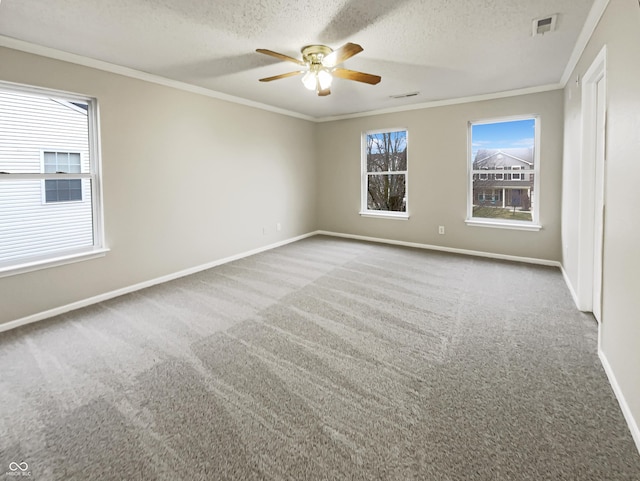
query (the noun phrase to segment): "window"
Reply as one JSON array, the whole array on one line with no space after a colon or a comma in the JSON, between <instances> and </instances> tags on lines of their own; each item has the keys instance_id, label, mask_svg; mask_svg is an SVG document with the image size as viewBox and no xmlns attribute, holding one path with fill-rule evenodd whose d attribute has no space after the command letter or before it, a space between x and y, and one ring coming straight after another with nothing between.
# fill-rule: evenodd
<instances>
[{"instance_id":1,"label":"window","mask_svg":"<svg viewBox=\"0 0 640 481\"><path fill-rule=\"evenodd\" d=\"M469 126L469 183L467 225L478 225L538 230L538 186L539 118L535 116L519 117L471 122Z\"/></svg>"},{"instance_id":2,"label":"window","mask_svg":"<svg viewBox=\"0 0 640 481\"><path fill-rule=\"evenodd\" d=\"M45 203L56 202L82 201L82 190L81 179L66 179L64 180L44 180L45 190ZM43 152L44 170L45 173L81 173L81 153L56 152Z\"/></svg>"},{"instance_id":3,"label":"window","mask_svg":"<svg viewBox=\"0 0 640 481\"><path fill-rule=\"evenodd\" d=\"M523 180L523 176L525 175L518 173L513 173L512 176L512 180ZM512 170L521 170L522 167L520 166L512 166Z\"/></svg>"},{"instance_id":4,"label":"window","mask_svg":"<svg viewBox=\"0 0 640 481\"><path fill-rule=\"evenodd\" d=\"M478 202L488 202L493 203L497 201L501 201L501 191L491 189L493 190L480 191L478 194Z\"/></svg>"},{"instance_id":5,"label":"window","mask_svg":"<svg viewBox=\"0 0 640 481\"><path fill-rule=\"evenodd\" d=\"M407 130L398 130L372 131L363 133L362 148L362 198L361 215L369 215L401 218L408 219L407 192Z\"/></svg>"},{"instance_id":6,"label":"window","mask_svg":"<svg viewBox=\"0 0 640 481\"><path fill-rule=\"evenodd\" d=\"M0 82L0 276L29 271L104 254L100 202L100 186L98 157L95 100L70 94Z\"/></svg>"}]
</instances>

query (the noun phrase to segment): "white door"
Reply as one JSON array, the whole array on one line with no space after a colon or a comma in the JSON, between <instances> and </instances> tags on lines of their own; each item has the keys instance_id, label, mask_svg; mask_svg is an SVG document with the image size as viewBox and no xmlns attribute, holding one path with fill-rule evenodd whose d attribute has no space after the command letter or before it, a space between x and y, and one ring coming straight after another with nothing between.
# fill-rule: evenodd
<instances>
[{"instance_id":1,"label":"white door","mask_svg":"<svg viewBox=\"0 0 640 481\"><path fill-rule=\"evenodd\" d=\"M593 313L598 322L601 322L602 306L602 280L604 217L604 189L605 167L605 98L606 90L604 76L597 81L596 88L596 97L595 101L596 105L595 132L595 157L594 236L594 245L593 294Z\"/></svg>"}]
</instances>

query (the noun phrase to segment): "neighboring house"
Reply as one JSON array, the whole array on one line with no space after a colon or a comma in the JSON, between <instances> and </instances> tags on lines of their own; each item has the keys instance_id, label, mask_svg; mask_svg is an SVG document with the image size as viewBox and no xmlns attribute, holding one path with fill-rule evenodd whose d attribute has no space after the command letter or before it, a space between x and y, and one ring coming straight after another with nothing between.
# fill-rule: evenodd
<instances>
[{"instance_id":1,"label":"neighboring house","mask_svg":"<svg viewBox=\"0 0 640 481\"><path fill-rule=\"evenodd\" d=\"M25 257L91 245L93 241L91 188L89 179L48 179L28 178L28 175L46 173L77 173L89 171L89 147L87 110L83 105L30 94L4 92L0 92L0 197L0 264ZM11 203L5 200L11 194Z\"/></svg>"},{"instance_id":2,"label":"neighboring house","mask_svg":"<svg viewBox=\"0 0 640 481\"><path fill-rule=\"evenodd\" d=\"M487 174L475 173L473 177L473 204L479 206L512 207L525 211L530 211L533 201L533 190L534 182L533 173L527 173L534 169L534 155L533 148L514 148L510 149L478 149L473 165L473 170L487 170Z\"/></svg>"}]
</instances>

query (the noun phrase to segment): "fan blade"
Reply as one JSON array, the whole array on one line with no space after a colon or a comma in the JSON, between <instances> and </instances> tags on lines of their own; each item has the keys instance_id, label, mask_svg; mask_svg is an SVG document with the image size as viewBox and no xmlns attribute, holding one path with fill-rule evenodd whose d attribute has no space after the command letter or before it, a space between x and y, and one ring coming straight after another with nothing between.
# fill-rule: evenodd
<instances>
[{"instance_id":1,"label":"fan blade","mask_svg":"<svg viewBox=\"0 0 640 481\"><path fill-rule=\"evenodd\" d=\"M294 76L305 73L305 71L293 71L295 72L290 72L270 77L259 79L260 82L267 82L275 80Z\"/></svg>"},{"instance_id":2,"label":"fan blade","mask_svg":"<svg viewBox=\"0 0 640 481\"><path fill-rule=\"evenodd\" d=\"M341 47L331 53L325 57L322 62L324 66L329 68L333 67L342 63L353 56L364 50L360 45L352 43L347 43Z\"/></svg>"},{"instance_id":3,"label":"fan blade","mask_svg":"<svg viewBox=\"0 0 640 481\"><path fill-rule=\"evenodd\" d=\"M329 88L328 88L324 90L318 90L317 95L320 96L325 96L330 95L331 92Z\"/></svg>"},{"instance_id":4,"label":"fan blade","mask_svg":"<svg viewBox=\"0 0 640 481\"><path fill-rule=\"evenodd\" d=\"M376 75L361 72L340 68L336 68L331 71L333 76L340 78L366 83L373 85L377 84L381 81L381 77Z\"/></svg>"},{"instance_id":5,"label":"fan blade","mask_svg":"<svg viewBox=\"0 0 640 481\"><path fill-rule=\"evenodd\" d=\"M256 52L271 56L279 59L292 62L302 66L306 66L306 64L301 60L276 52L266 49L256 49Z\"/></svg>"}]
</instances>

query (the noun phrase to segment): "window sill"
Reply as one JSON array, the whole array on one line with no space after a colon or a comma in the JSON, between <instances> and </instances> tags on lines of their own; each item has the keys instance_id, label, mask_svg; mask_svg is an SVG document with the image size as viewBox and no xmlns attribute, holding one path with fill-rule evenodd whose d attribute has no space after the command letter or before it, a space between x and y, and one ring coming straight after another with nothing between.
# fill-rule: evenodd
<instances>
[{"instance_id":1,"label":"window sill","mask_svg":"<svg viewBox=\"0 0 640 481\"><path fill-rule=\"evenodd\" d=\"M500 222L489 220L472 219L468 219L464 222L469 226L482 227L486 227L504 229L520 230L531 231L538 231L542 229L541 225L530 223L504 222Z\"/></svg>"},{"instance_id":2,"label":"window sill","mask_svg":"<svg viewBox=\"0 0 640 481\"><path fill-rule=\"evenodd\" d=\"M409 214L405 212L399 212L377 211L362 211L358 213L363 217L380 218L385 218L399 220L409 220Z\"/></svg>"},{"instance_id":3,"label":"window sill","mask_svg":"<svg viewBox=\"0 0 640 481\"><path fill-rule=\"evenodd\" d=\"M42 269L59 266L82 261L103 257L110 250L107 248L97 248L91 250L62 256L52 257L46 259L28 262L4 267L0 267L0 278L21 274Z\"/></svg>"}]
</instances>

